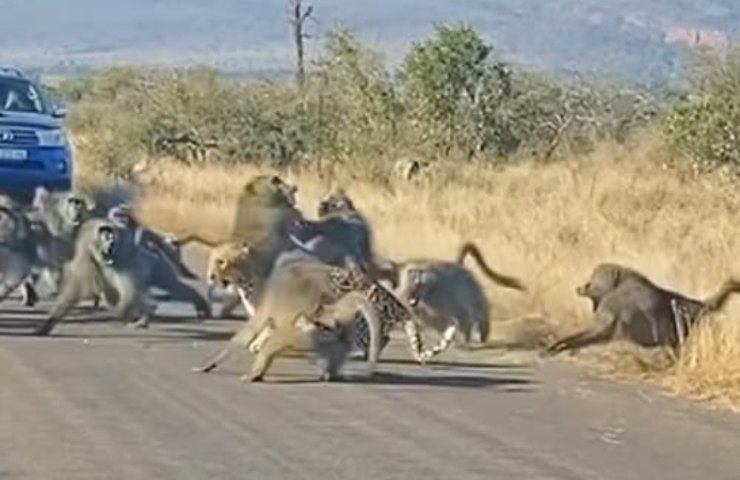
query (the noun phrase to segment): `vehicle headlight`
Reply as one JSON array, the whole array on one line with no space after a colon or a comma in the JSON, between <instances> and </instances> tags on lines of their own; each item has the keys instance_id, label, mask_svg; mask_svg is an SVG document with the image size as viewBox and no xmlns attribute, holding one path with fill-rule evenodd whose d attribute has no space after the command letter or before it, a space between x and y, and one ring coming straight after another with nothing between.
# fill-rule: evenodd
<instances>
[{"instance_id":1,"label":"vehicle headlight","mask_svg":"<svg viewBox=\"0 0 740 480\"><path fill-rule=\"evenodd\" d=\"M37 131L39 146L49 146L58 147L66 145L66 136L64 132L60 129L49 130Z\"/></svg>"}]
</instances>

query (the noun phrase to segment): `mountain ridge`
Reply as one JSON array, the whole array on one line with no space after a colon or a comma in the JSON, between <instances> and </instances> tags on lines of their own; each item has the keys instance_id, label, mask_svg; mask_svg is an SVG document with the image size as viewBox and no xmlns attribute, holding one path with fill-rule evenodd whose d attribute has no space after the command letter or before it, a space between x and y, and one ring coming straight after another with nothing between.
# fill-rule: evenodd
<instances>
[{"instance_id":1,"label":"mountain ridge","mask_svg":"<svg viewBox=\"0 0 740 480\"><path fill-rule=\"evenodd\" d=\"M603 75L646 82L665 82L675 77L680 69L682 48L686 45L724 47L737 37L740 24L740 3L729 0L690 1L686 0L612 0L608 3L596 0L376 0L372 2L352 2L345 0L312 0L316 19L307 25L312 37L307 47L312 55L321 49L316 40L332 26L341 24L355 31L362 40L386 53L392 63L400 60L412 42L429 36L435 23L470 23L495 45L502 58L540 70ZM169 65L202 64L234 72L267 71L291 68L293 60L286 0L129 0L125 3L108 0L3 0L0 18L0 61L33 68L61 71L125 63L153 63Z\"/></svg>"}]
</instances>

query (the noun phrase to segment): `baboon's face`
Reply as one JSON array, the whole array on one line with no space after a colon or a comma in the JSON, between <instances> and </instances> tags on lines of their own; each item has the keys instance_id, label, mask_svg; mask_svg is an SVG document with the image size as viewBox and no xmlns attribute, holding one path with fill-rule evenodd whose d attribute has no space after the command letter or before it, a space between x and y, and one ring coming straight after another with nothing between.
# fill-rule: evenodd
<instances>
[{"instance_id":1,"label":"baboon's face","mask_svg":"<svg viewBox=\"0 0 740 480\"><path fill-rule=\"evenodd\" d=\"M319 321L311 320L300 314L293 323L296 328L305 334L310 335L313 341L321 345L330 344L337 342L341 336L339 329L335 321L331 325L327 323L328 319L324 318L323 321Z\"/></svg>"},{"instance_id":2,"label":"baboon's face","mask_svg":"<svg viewBox=\"0 0 740 480\"><path fill-rule=\"evenodd\" d=\"M126 205L121 205L111 208L108 215L110 220L118 226L122 228L128 229L133 227L133 223L131 211L130 207Z\"/></svg>"},{"instance_id":3,"label":"baboon's face","mask_svg":"<svg viewBox=\"0 0 740 480\"><path fill-rule=\"evenodd\" d=\"M408 269L405 276L406 285L401 285L401 291L403 291L408 302L411 307L417 307L423 300L427 289L429 273L421 269Z\"/></svg>"},{"instance_id":4,"label":"baboon's face","mask_svg":"<svg viewBox=\"0 0 740 480\"><path fill-rule=\"evenodd\" d=\"M347 194L343 191L338 191L324 197L319 203L317 211L318 216L321 217L334 213L348 212L352 212L356 211L355 206Z\"/></svg>"},{"instance_id":5,"label":"baboon's face","mask_svg":"<svg viewBox=\"0 0 740 480\"><path fill-rule=\"evenodd\" d=\"M98 228L96 232L95 248L99 254L99 258L105 265L111 265L115 262L118 243L118 237L115 228L109 225L103 225Z\"/></svg>"},{"instance_id":6,"label":"baboon's face","mask_svg":"<svg viewBox=\"0 0 740 480\"><path fill-rule=\"evenodd\" d=\"M623 269L618 266L610 264L602 264L595 268L588 282L581 286L577 287L576 293L581 296L587 297L598 303L604 296L615 289L623 278Z\"/></svg>"},{"instance_id":7,"label":"baboon's face","mask_svg":"<svg viewBox=\"0 0 740 480\"><path fill-rule=\"evenodd\" d=\"M55 235L59 235L71 232L82 224L87 217L89 211L88 204L82 197L69 192L50 192L43 188L38 188L33 201L33 206L40 211L47 224Z\"/></svg>"},{"instance_id":8,"label":"baboon's face","mask_svg":"<svg viewBox=\"0 0 740 480\"><path fill-rule=\"evenodd\" d=\"M278 176L274 175L261 175L256 177L247 184L244 189L246 194L251 197L255 197L272 206L294 207L296 203L297 186L291 185Z\"/></svg>"},{"instance_id":9,"label":"baboon's face","mask_svg":"<svg viewBox=\"0 0 740 480\"><path fill-rule=\"evenodd\" d=\"M72 195L69 195L64 202L64 215L70 225L77 227L83 222L88 211L88 206L86 202L83 198Z\"/></svg>"}]
</instances>

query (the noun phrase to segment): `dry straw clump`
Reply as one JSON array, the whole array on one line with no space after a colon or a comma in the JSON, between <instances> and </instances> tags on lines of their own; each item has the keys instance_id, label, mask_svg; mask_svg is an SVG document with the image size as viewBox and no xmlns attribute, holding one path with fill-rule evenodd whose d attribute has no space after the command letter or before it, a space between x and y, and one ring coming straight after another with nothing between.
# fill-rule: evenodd
<instances>
[{"instance_id":1,"label":"dry straw clump","mask_svg":"<svg viewBox=\"0 0 740 480\"><path fill-rule=\"evenodd\" d=\"M343 183L373 224L380 252L394 257L423 256L451 258L463 238L478 242L492 267L525 280L530 292L525 295L492 287L481 277L490 297L494 335L524 338L528 344L538 344L537 339L511 328L511 322L523 318L522 325L533 325L540 340L572 332L590 322L590 304L575 295L574 288L586 280L596 263L607 261L624 263L639 269L659 284L701 298L717 288L726 276L736 272L734 259L740 250L740 224L736 221L740 205L740 194L719 176L701 176L665 166L670 160L659 142L646 140L630 147L605 144L589 155L544 165L530 160L499 168L466 164L456 167L441 164L430 177L412 183L366 176L362 167L337 169L329 176L309 170L281 174L299 186L299 205L312 216L318 198L336 182ZM230 227L237 190L259 169L248 166L217 166L187 167L161 159L142 175L146 196L137 208L145 221L177 233L196 232L213 237L223 236ZM714 320L695 334L678 363L667 362L658 354L630 354L635 372L661 381L682 392L737 401L740 397L740 327L737 311L731 302L725 318ZM622 366L611 357L611 365Z\"/></svg>"}]
</instances>

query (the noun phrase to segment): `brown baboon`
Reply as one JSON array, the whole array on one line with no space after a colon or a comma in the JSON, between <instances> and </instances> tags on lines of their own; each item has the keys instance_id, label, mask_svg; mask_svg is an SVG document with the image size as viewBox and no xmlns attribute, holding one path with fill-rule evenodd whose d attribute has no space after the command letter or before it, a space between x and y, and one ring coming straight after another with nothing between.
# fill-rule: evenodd
<instances>
[{"instance_id":1,"label":"brown baboon","mask_svg":"<svg viewBox=\"0 0 740 480\"><path fill-rule=\"evenodd\" d=\"M524 291L525 289L519 280L496 272L488 266L477 246L470 241L461 245L455 262L429 259L414 259L405 261L398 265L398 293L401 298L409 303L424 324L430 326L443 336L441 341L432 348L424 351L422 357L427 360L447 349L456 336L461 343L470 343L473 329L477 329L482 342L487 342L489 335L489 314L490 306L481 286L472 273L464 267L464 259L469 255L473 257L484 274L496 284L509 288Z\"/></svg>"},{"instance_id":2,"label":"brown baboon","mask_svg":"<svg viewBox=\"0 0 740 480\"><path fill-rule=\"evenodd\" d=\"M669 346L676 350L705 313L719 310L723 307L731 293L740 292L740 283L731 278L724 283L716 294L704 300L697 300L657 286L646 277L635 270L621 265L606 263L597 266L586 284L577 288L576 293L591 300L593 305L595 326L555 342L546 351L548 355L607 342L616 338L624 338L644 347Z\"/></svg>"},{"instance_id":3,"label":"brown baboon","mask_svg":"<svg viewBox=\"0 0 740 480\"><path fill-rule=\"evenodd\" d=\"M411 181L418 176L431 165L428 161L411 160L407 159L401 159L394 164L394 173L401 179L405 181Z\"/></svg>"},{"instance_id":4,"label":"brown baboon","mask_svg":"<svg viewBox=\"0 0 740 480\"><path fill-rule=\"evenodd\" d=\"M344 284L335 276L343 270L313 261L295 261L282 264L271 275L265 287L264 294L253 318L229 340L227 346L217 353L204 367L194 370L204 372L212 371L228 356L234 347L240 346L256 352L250 374L242 378L252 381L260 381L275 357L287 348L295 347L300 338L305 338L295 324L300 317L321 322L326 327L345 329L345 323L352 323L356 310L362 310L370 322L370 365L372 370L377 360L380 326L378 317L369 303L366 295L348 295L358 290L362 283L348 280L349 276L341 277L348 282ZM223 284L233 283L239 288L246 288L244 272L222 264L217 271L217 281ZM327 359L326 375L331 378L338 368L331 354ZM354 309L351 316L347 315L349 301ZM328 309L329 313L321 315L323 309ZM260 341L260 345L252 346L256 341ZM337 338L347 338L344 334ZM268 334L262 334L267 328Z\"/></svg>"}]
</instances>

